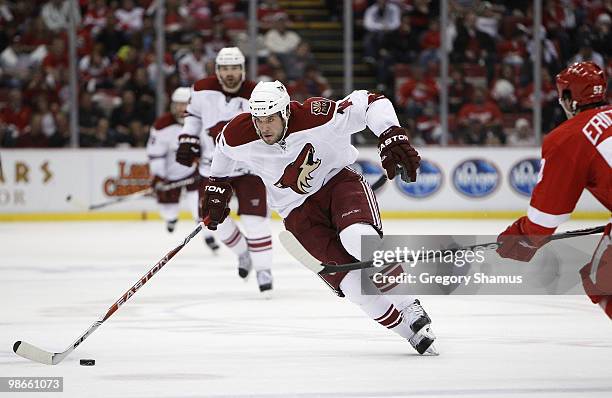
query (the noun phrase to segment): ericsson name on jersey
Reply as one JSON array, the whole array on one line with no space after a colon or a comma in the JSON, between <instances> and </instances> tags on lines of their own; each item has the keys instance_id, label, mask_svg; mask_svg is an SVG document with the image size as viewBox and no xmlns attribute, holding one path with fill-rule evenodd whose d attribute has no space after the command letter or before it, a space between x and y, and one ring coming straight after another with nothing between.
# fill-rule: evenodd
<instances>
[{"instance_id":1,"label":"ericsson name on jersey","mask_svg":"<svg viewBox=\"0 0 612 398\"><path fill-rule=\"evenodd\" d=\"M225 125L238 114L249 111L248 100L256 84L248 80L243 82L239 91L235 93L228 93L224 91L216 76L210 76L196 82L193 86L182 133L200 137L201 155L199 166L199 173L203 176L209 176L212 159L216 140ZM235 169L226 176L234 176L249 173L242 164L237 164Z\"/></svg>"},{"instance_id":2,"label":"ericsson name on jersey","mask_svg":"<svg viewBox=\"0 0 612 398\"><path fill-rule=\"evenodd\" d=\"M357 149L351 145L351 135L361 131L368 127L378 136L391 126L399 126L399 122L390 101L380 94L375 94L360 90L352 93L342 100L336 102L320 97L310 98L302 104L291 100L289 122L284 139L273 145L266 144L257 134L250 113L244 113L237 116L226 125L216 147L211 172L212 177L225 177L232 170L237 160L241 161L255 174L262 178L266 186L269 204L275 210L284 218L295 208L301 204L341 170L355 161L358 153Z\"/></svg>"},{"instance_id":3,"label":"ericsson name on jersey","mask_svg":"<svg viewBox=\"0 0 612 398\"><path fill-rule=\"evenodd\" d=\"M177 181L191 176L195 170L195 166L187 167L182 165L175 161L178 144L178 137L181 133L183 127L170 112L161 115L154 123L149 139L147 143L146 151L149 159L150 174L159 176L170 181Z\"/></svg>"},{"instance_id":4,"label":"ericsson name on jersey","mask_svg":"<svg viewBox=\"0 0 612 398\"><path fill-rule=\"evenodd\" d=\"M538 183L534 189L528 211L528 220L547 228L555 228L569 219L584 189L589 190L594 197L610 211L612 210L612 105L598 108L586 110L561 124L545 137L542 148L542 164Z\"/></svg>"}]
</instances>

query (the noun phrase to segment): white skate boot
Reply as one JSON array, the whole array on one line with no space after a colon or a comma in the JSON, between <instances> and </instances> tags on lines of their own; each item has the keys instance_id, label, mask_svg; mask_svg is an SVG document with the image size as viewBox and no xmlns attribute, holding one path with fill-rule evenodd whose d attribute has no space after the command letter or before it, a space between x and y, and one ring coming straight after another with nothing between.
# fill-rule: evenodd
<instances>
[{"instance_id":1,"label":"white skate boot","mask_svg":"<svg viewBox=\"0 0 612 398\"><path fill-rule=\"evenodd\" d=\"M238 273L241 278L246 280L246 277L247 279L252 268L252 261L250 257L250 252L246 251L240 255L239 256Z\"/></svg>"},{"instance_id":2,"label":"white skate boot","mask_svg":"<svg viewBox=\"0 0 612 398\"><path fill-rule=\"evenodd\" d=\"M414 335L408 339L413 348L420 354L439 355L437 350L433 343L436 337L431 329L431 320L421 305L418 299L402 311L403 321L407 322Z\"/></svg>"},{"instance_id":3,"label":"white skate boot","mask_svg":"<svg viewBox=\"0 0 612 398\"><path fill-rule=\"evenodd\" d=\"M273 284L273 279L272 274L270 269L265 269L263 270L259 270L256 272L257 280L260 292L262 292L262 293L267 291L272 290Z\"/></svg>"}]
</instances>

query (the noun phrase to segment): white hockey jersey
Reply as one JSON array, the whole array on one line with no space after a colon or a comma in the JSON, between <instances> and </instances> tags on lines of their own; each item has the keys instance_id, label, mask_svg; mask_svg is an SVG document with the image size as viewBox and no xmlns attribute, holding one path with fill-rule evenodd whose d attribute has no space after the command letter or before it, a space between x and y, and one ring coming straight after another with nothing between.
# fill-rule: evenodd
<instances>
[{"instance_id":1,"label":"white hockey jersey","mask_svg":"<svg viewBox=\"0 0 612 398\"><path fill-rule=\"evenodd\" d=\"M258 137L249 113L244 113L231 120L224 129L216 148L212 164L211 177L225 177L232 170L236 161L244 162L253 173L261 177L266 186L270 206L284 217L301 204L341 170L355 161L358 153L357 149L351 145L351 134L359 132L368 127L378 136L391 126L399 126L399 122L391 102L382 95L369 93L363 90L354 92L344 99L336 102L323 98L310 98L302 104L292 101L290 105L291 112L285 140L270 146Z\"/></svg>"},{"instance_id":2,"label":"white hockey jersey","mask_svg":"<svg viewBox=\"0 0 612 398\"><path fill-rule=\"evenodd\" d=\"M196 82L193 86L182 133L200 137L201 157L199 165L199 173L203 176L209 176L211 163L215 145L215 140L227 123L238 114L249 111L248 100L255 85L252 81L244 81L238 93L225 93L216 76L210 76ZM248 173L243 164L237 164L235 170L228 173L229 177Z\"/></svg>"},{"instance_id":3,"label":"white hockey jersey","mask_svg":"<svg viewBox=\"0 0 612 398\"><path fill-rule=\"evenodd\" d=\"M171 113L165 113L156 120L152 126L146 150L149 160L150 175L156 175L171 181L177 181L191 176L195 170L195 166L189 167L184 166L176 162L176 152L178 148L178 136L182 130L182 125L177 122Z\"/></svg>"}]
</instances>

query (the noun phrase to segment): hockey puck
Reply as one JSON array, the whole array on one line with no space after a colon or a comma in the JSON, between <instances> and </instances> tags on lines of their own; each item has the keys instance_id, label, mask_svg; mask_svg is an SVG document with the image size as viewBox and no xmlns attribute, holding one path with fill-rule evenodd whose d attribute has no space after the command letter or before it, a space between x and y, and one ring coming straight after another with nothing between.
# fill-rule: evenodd
<instances>
[{"instance_id":1,"label":"hockey puck","mask_svg":"<svg viewBox=\"0 0 612 398\"><path fill-rule=\"evenodd\" d=\"M68 202L71 201L72 197L71 195L67 195L66 197L66 201Z\"/></svg>"},{"instance_id":2,"label":"hockey puck","mask_svg":"<svg viewBox=\"0 0 612 398\"><path fill-rule=\"evenodd\" d=\"M81 359L80 361L80 365L85 366L94 366L95 364L95 360L93 359Z\"/></svg>"}]
</instances>

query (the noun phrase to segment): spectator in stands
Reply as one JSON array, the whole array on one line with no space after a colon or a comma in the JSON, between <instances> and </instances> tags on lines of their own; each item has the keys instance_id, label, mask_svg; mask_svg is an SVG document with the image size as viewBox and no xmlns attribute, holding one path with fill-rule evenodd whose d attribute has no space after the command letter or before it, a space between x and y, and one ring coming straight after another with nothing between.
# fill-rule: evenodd
<instances>
[{"instance_id":1,"label":"spectator in stands","mask_svg":"<svg viewBox=\"0 0 612 398\"><path fill-rule=\"evenodd\" d=\"M308 98L315 97L329 97L333 94L331 88L324 77L320 73L315 65L308 65L305 70L304 76L293 83L288 90L293 98L301 102Z\"/></svg>"},{"instance_id":2,"label":"spectator in stands","mask_svg":"<svg viewBox=\"0 0 612 398\"><path fill-rule=\"evenodd\" d=\"M541 79L542 91L541 95L542 117L542 131L548 131L557 125L555 114L559 107L558 104L558 95L555 84L546 68L542 68L541 75ZM521 106L523 111L531 111L535 105L534 84L532 81L523 91L521 101Z\"/></svg>"},{"instance_id":3,"label":"spectator in stands","mask_svg":"<svg viewBox=\"0 0 612 398\"><path fill-rule=\"evenodd\" d=\"M423 140L423 144L439 144L442 137L442 130L437 110L438 112L437 104L429 100L424 106L422 114L416 118L415 127L416 134Z\"/></svg>"},{"instance_id":4,"label":"spectator in stands","mask_svg":"<svg viewBox=\"0 0 612 398\"><path fill-rule=\"evenodd\" d=\"M428 103L437 101L438 90L436 82L433 78L426 76L421 66L415 65L412 69L412 73L399 88L398 95L398 106L403 109L406 115L410 119L414 119L422 114L423 109Z\"/></svg>"},{"instance_id":5,"label":"spectator in stands","mask_svg":"<svg viewBox=\"0 0 612 398\"><path fill-rule=\"evenodd\" d=\"M287 17L283 14L277 14L274 21L273 28L266 33L264 37L265 44L268 50L278 58L285 65L289 57L292 57L298 46L301 41L300 36L294 31L287 29Z\"/></svg>"},{"instance_id":6,"label":"spectator in stands","mask_svg":"<svg viewBox=\"0 0 612 398\"><path fill-rule=\"evenodd\" d=\"M114 143L134 146L144 146L148 127L141 119L140 109L136 108L135 93L129 90L125 90L122 94L122 101L121 105L113 110L110 120L111 135L111 139Z\"/></svg>"},{"instance_id":7,"label":"spectator in stands","mask_svg":"<svg viewBox=\"0 0 612 398\"><path fill-rule=\"evenodd\" d=\"M491 38L496 39L498 36L498 29L501 16L490 2L485 1L480 4L480 12L476 19L476 26L478 30L489 35Z\"/></svg>"},{"instance_id":8,"label":"spectator in stands","mask_svg":"<svg viewBox=\"0 0 612 398\"><path fill-rule=\"evenodd\" d=\"M155 92L149 82L147 72L144 67L140 67L135 70L132 78L126 84L124 88L126 90L133 91L135 98L135 105L139 112L139 119L145 124L149 124L153 123L155 115L154 116L155 102Z\"/></svg>"},{"instance_id":9,"label":"spectator in stands","mask_svg":"<svg viewBox=\"0 0 612 398\"><path fill-rule=\"evenodd\" d=\"M278 17L281 16L287 17L286 13L284 9L280 7L277 0L264 0L259 2L257 13L258 21L262 30L267 30L273 28Z\"/></svg>"},{"instance_id":10,"label":"spectator in stands","mask_svg":"<svg viewBox=\"0 0 612 398\"><path fill-rule=\"evenodd\" d=\"M310 50L310 45L303 40L298 46L293 56L286 59L285 69L289 80L297 80L305 76L306 69L310 66L316 65L316 60Z\"/></svg>"},{"instance_id":11,"label":"spectator in stands","mask_svg":"<svg viewBox=\"0 0 612 398\"><path fill-rule=\"evenodd\" d=\"M426 66L428 64L432 61L438 61L438 53L441 42L440 39L440 28L439 21L435 19L431 20L429 25L429 29L422 34L419 42L422 50L419 57L419 62L422 66Z\"/></svg>"},{"instance_id":12,"label":"spectator in stands","mask_svg":"<svg viewBox=\"0 0 612 398\"><path fill-rule=\"evenodd\" d=\"M585 38L580 45L580 49L578 53L570 60L570 64L579 62L588 61L592 61L598 65L602 68L605 68L605 62L603 56L599 53L593 50L592 44L590 39Z\"/></svg>"},{"instance_id":13,"label":"spectator in stands","mask_svg":"<svg viewBox=\"0 0 612 398\"><path fill-rule=\"evenodd\" d=\"M178 62L178 68L181 85L186 86L190 86L196 81L203 78L207 75L206 70L206 65L210 60L205 57L204 52L204 43L201 36L194 36L191 45L191 50L180 58Z\"/></svg>"},{"instance_id":14,"label":"spectator in stands","mask_svg":"<svg viewBox=\"0 0 612 398\"><path fill-rule=\"evenodd\" d=\"M517 78L514 70L511 65L502 65L500 77L494 81L491 87L491 96L496 102L503 112L511 112L516 110L518 100L517 95Z\"/></svg>"},{"instance_id":15,"label":"spectator in stands","mask_svg":"<svg viewBox=\"0 0 612 398\"><path fill-rule=\"evenodd\" d=\"M508 135L507 142L507 146L535 146L536 144L535 136L533 132L527 119L523 118L520 118L516 120L513 132Z\"/></svg>"},{"instance_id":16,"label":"spectator in stands","mask_svg":"<svg viewBox=\"0 0 612 398\"><path fill-rule=\"evenodd\" d=\"M108 121L104 115L103 111L93 102L91 94L84 91L80 94L79 115L79 145L82 147L99 147L112 146L105 131L103 130L108 129Z\"/></svg>"},{"instance_id":17,"label":"spectator in stands","mask_svg":"<svg viewBox=\"0 0 612 398\"><path fill-rule=\"evenodd\" d=\"M30 107L24 104L22 94L19 89L14 88L9 91L7 104L0 112L0 125L3 125L5 131L4 136L5 145L10 146L16 142L20 137L24 136L30 132L30 122L32 111Z\"/></svg>"},{"instance_id":18,"label":"spectator in stands","mask_svg":"<svg viewBox=\"0 0 612 398\"><path fill-rule=\"evenodd\" d=\"M58 103L53 103L49 104L46 97L42 96L35 99L34 110L32 116L30 134L23 137L17 144L18 146L29 147L60 147L65 146L68 141L69 132L67 126L67 117L61 112Z\"/></svg>"},{"instance_id":19,"label":"spectator in stands","mask_svg":"<svg viewBox=\"0 0 612 398\"><path fill-rule=\"evenodd\" d=\"M69 19L70 9L72 2L71 0L49 0L43 7L41 13L42 19L49 30L56 32L64 30L69 26ZM81 16L79 7L75 7L74 11L75 15L75 23L80 25Z\"/></svg>"},{"instance_id":20,"label":"spectator in stands","mask_svg":"<svg viewBox=\"0 0 612 398\"><path fill-rule=\"evenodd\" d=\"M139 57L138 51L134 48L126 44L125 46L121 47L111 65L111 69L113 76L115 87L120 88L122 87L133 77L136 70L140 65L138 57Z\"/></svg>"},{"instance_id":21,"label":"spectator in stands","mask_svg":"<svg viewBox=\"0 0 612 398\"><path fill-rule=\"evenodd\" d=\"M95 37L107 24L107 19L110 12L105 0L96 0L89 2L86 8L85 16L83 22L83 26L91 31Z\"/></svg>"},{"instance_id":22,"label":"spectator in stands","mask_svg":"<svg viewBox=\"0 0 612 398\"><path fill-rule=\"evenodd\" d=\"M473 88L466 80L462 69L459 65L451 69L450 75L451 83L448 90L449 106L449 111L453 114L458 112L465 102L467 98L471 98L473 95Z\"/></svg>"},{"instance_id":23,"label":"spectator in stands","mask_svg":"<svg viewBox=\"0 0 612 398\"><path fill-rule=\"evenodd\" d=\"M454 62L461 62L481 64L494 64L495 52L495 44L493 38L486 33L480 31L476 26L476 21L477 15L471 11L464 16L463 21L459 20L457 24L457 35L453 44L453 50L451 54L451 60Z\"/></svg>"},{"instance_id":24,"label":"spectator in stands","mask_svg":"<svg viewBox=\"0 0 612 398\"><path fill-rule=\"evenodd\" d=\"M10 8L6 1L7 0L0 0L0 25L4 25L9 23L13 21L14 19L13 13L12 13ZM0 47L0 51L2 50Z\"/></svg>"},{"instance_id":25,"label":"spectator in stands","mask_svg":"<svg viewBox=\"0 0 612 398\"><path fill-rule=\"evenodd\" d=\"M213 28L212 37L208 40L206 42L204 46L205 50L205 55L208 59L213 60L215 59L218 52L223 48L228 46L229 42L224 29L223 24L219 22L214 25Z\"/></svg>"},{"instance_id":26,"label":"spectator in stands","mask_svg":"<svg viewBox=\"0 0 612 398\"><path fill-rule=\"evenodd\" d=\"M435 19L435 13L431 6L431 0L414 0L412 7L408 13L411 21L411 25L416 35L420 37L421 34L426 31L429 25L430 20Z\"/></svg>"},{"instance_id":27,"label":"spectator in stands","mask_svg":"<svg viewBox=\"0 0 612 398\"><path fill-rule=\"evenodd\" d=\"M97 44L91 54L83 57L79 62L79 68L81 81L84 85L87 91L92 92L97 88L108 88L112 86L112 84L109 79L110 73L110 61L107 57L103 55L103 47L99 44Z\"/></svg>"},{"instance_id":28,"label":"spectator in stands","mask_svg":"<svg viewBox=\"0 0 612 398\"><path fill-rule=\"evenodd\" d=\"M127 34L121 30L117 19L113 13L109 13L107 16L105 25L96 36L95 41L102 45L104 50L105 55L112 59L117 53L119 49L128 43Z\"/></svg>"},{"instance_id":29,"label":"spectator in stands","mask_svg":"<svg viewBox=\"0 0 612 398\"><path fill-rule=\"evenodd\" d=\"M591 36L593 49L597 52L608 57L612 57L612 18L610 14L606 13L601 13L597 18L594 31Z\"/></svg>"},{"instance_id":30,"label":"spectator in stands","mask_svg":"<svg viewBox=\"0 0 612 398\"><path fill-rule=\"evenodd\" d=\"M401 21L401 12L398 6L385 0L378 0L364 12L364 27L366 31L364 38L364 62L374 65L380 58L380 50L383 44L387 42L390 35L400 27Z\"/></svg>"},{"instance_id":31,"label":"spectator in stands","mask_svg":"<svg viewBox=\"0 0 612 398\"><path fill-rule=\"evenodd\" d=\"M486 100L485 91L481 88L474 90L473 101L462 106L458 115L459 131L458 142L469 145L482 145L491 139L491 136L496 137L500 143L504 144L506 142L502 127L502 114L499 108L495 103Z\"/></svg>"},{"instance_id":32,"label":"spectator in stands","mask_svg":"<svg viewBox=\"0 0 612 398\"><path fill-rule=\"evenodd\" d=\"M141 30L143 26L143 22L144 8L134 5L134 0L122 0L122 6L115 11L115 15L120 30L121 30L130 34L137 31Z\"/></svg>"}]
</instances>

